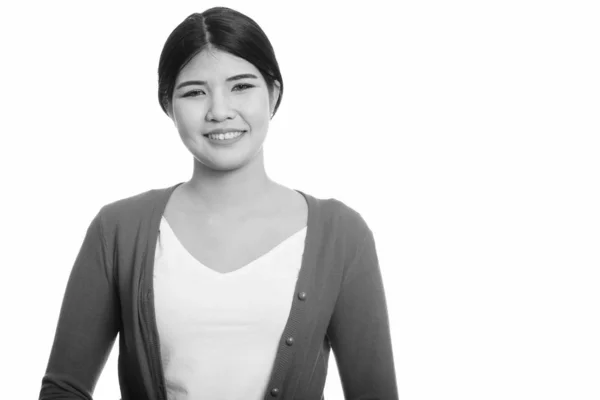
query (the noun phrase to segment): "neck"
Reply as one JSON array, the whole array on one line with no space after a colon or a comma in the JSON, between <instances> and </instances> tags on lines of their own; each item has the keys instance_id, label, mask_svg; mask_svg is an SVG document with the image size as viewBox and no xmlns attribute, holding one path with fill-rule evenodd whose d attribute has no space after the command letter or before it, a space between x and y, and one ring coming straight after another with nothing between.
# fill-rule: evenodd
<instances>
[{"instance_id":1,"label":"neck","mask_svg":"<svg viewBox=\"0 0 600 400\"><path fill-rule=\"evenodd\" d=\"M213 214L225 217L234 217L242 215L265 204L265 200L279 185L273 181L267 176L264 166L262 150L250 162L240 168L227 171L218 171L209 168L194 159L194 169L192 178L183 185L188 196L194 205Z\"/></svg>"}]
</instances>

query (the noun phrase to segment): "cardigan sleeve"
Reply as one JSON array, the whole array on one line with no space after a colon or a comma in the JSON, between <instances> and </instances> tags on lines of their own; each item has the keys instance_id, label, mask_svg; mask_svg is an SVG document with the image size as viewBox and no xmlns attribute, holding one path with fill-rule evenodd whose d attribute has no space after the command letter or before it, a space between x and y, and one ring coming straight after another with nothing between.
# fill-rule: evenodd
<instances>
[{"instance_id":1,"label":"cardigan sleeve","mask_svg":"<svg viewBox=\"0 0 600 400\"><path fill-rule=\"evenodd\" d=\"M363 221L364 239L358 246L356 254L346 269L341 288L330 323L328 334L336 360L346 400L398 400L398 395L386 300L373 234Z\"/></svg>"},{"instance_id":2,"label":"cardigan sleeve","mask_svg":"<svg viewBox=\"0 0 600 400\"><path fill-rule=\"evenodd\" d=\"M120 310L118 298L113 281L111 260L103 233L100 211L89 226L69 276L64 295L47 367L42 382L39 399L44 400L59 399L63 400L78 399L91 399L98 379L105 365L118 333L120 324Z\"/></svg>"}]
</instances>

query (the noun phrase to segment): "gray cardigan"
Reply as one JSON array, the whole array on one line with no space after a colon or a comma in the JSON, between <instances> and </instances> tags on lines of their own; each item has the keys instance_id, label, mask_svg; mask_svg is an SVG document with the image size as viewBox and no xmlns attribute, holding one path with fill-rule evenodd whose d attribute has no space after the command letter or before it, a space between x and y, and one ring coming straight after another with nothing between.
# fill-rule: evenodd
<instances>
[{"instance_id":1,"label":"gray cardigan","mask_svg":"<svg viewBox=\"0 0 600 400\"><path fill-rule=\"evenodd\" d=\"M122 400L167 400L154 310L153 279L154 255L160 221L168 201L178 184L170 187L151 190L104 205L93 219L87 231L68 280L46 371L42 379L39 399L91 399L94 389L118 334L119 340L118 373ZM308 220L304 252L289 317L279 343L276 357L264 399L314 400L325 399L323 395L330 349L333 349L346 399L359 400L395 400L398 396L386 301L373 234L360 214L337 199L319 199L297 190L308 202Z\"/></svg>"}]
</instances>

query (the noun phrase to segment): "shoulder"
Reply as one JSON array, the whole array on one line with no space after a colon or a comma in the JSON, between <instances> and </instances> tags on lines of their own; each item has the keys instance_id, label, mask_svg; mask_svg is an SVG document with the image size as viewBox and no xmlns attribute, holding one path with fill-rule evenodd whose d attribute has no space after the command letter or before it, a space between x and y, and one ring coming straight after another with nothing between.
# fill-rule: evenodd
<instances>
[{"instance_id":1,"label":"shoulder","mask_svg":"<svg viewBox=\"0 0 600 400\"><path fill-rule=\"evenodd\" d=\"M160 207L167 202L169 196L177 185L167 187L151 189L112 201L103 205L98 213L98 218L107 225L114 226L118 223L123 224L130 222L136 225L142 220L149 220L156 208Z\"/></svg>"},{"instance_id":2,"label":"shoulder","mask_svg":"<svg viewBox=\"0 0 600 400\"><path fill-rule=\"evenodd\" d=\"M357 244L362 242L366 236L373 234L367 222L363 216L356 208L337 198L320 198L308 195L308 199L313 203L318 219L324 224L327 224L336 235L345 237L345 241L349 241Z\"/></svg>"},{"instance_id":3,"label":"shoulder","mask_svg":"<svg viewBox=\"0 0 600 400\"><path fill-rule=\"evenodd\" d=\"M357 209L338 199L331 199L337 209L338 223L343 232L344 237L346 242L353 247L359 248L365 240L365 238L372 236L372 232L366 220L363 216Z\"/></svg>"},{"instance_id":4,"label":"shoulder","mask_svg":"<svg viewBox=\"0 0 600 400\"><path fill-rule=\"evenodd\" d=\"M321 224L324 228L324 234L330 237L326 242L331 244L344 267L344 275L346 275L348 268L354 264L358 256L364 251L365 247L370 248L374 247L374 239L373 234L367 222L361 213L357 209L346 202L336 198L330 198L321 200L322 208L327 216L324 220L329 222Z\"/></svg>"}]
</instances>

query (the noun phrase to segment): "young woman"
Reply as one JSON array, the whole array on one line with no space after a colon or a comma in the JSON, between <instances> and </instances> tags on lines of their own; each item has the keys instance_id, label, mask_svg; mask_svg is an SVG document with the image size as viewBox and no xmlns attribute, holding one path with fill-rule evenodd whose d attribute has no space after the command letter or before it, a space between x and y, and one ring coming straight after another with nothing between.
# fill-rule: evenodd
<instances>
[{"instance_id":1,"label":"young woman","mask_svg":"<svg viewBox=\"0 0 600 400\"><path fill-rule=\"evenodd\" d=\"M159 61L159 101L193 158L192 179L167 188L155 189L103 206L90 224L68 282L45 375L42 380L40 399L90 399L118 333L119 339L119 380L122 400L281 399L322 399L330 351L334 351L346 399L398 399L386 303L373 234L360 214L336 199L320 199L274 182L265 173L263 147L271 118L275 115L282 98L283 81L271 44L262 30L252 19L231 9L220 7L187 17L168 37Z\"/></svg>"}]
</instances>

